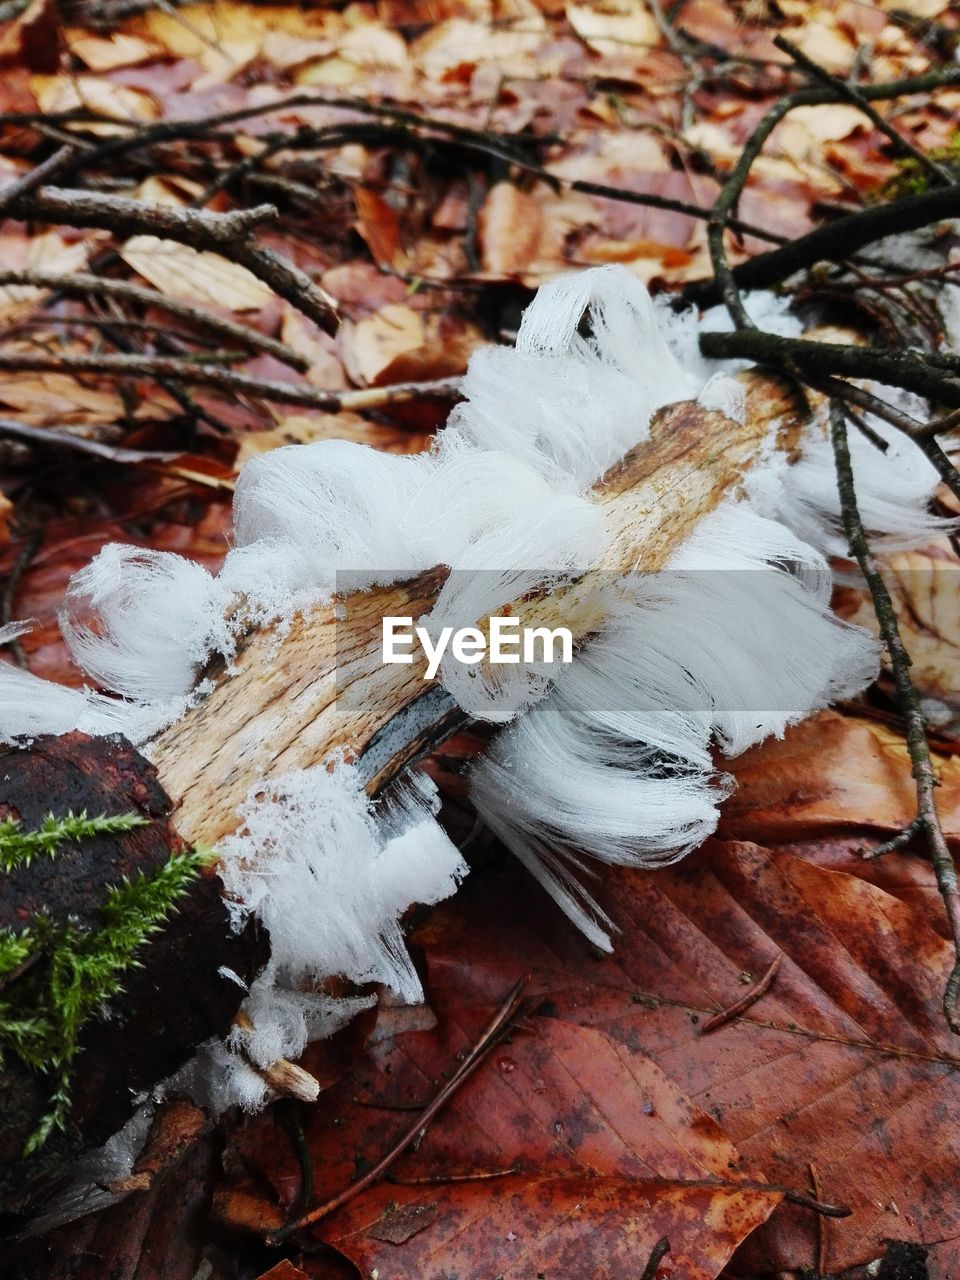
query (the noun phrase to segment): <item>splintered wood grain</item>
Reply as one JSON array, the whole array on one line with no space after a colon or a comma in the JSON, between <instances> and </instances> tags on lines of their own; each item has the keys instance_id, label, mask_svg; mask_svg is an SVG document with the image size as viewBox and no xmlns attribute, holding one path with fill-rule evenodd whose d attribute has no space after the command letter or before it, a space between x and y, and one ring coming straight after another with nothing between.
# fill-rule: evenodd
<instances>
[{"instance_id":1,"label":"splintered wood grain","mask_svg":"<svg viewBox=\"0 0 960 1280\"><path fill-rule=\"evenodd\" d=\"M215 674L211 693L182 720L159 735L149 751L166 791L178 800L177 828L187 840L214 842L235 828L237 811L252 784L321 762L338 749L349 758L358 757L387 722L430 690L421 654L410 666L381 663L381 619L387 615L423 616L430 611L448 572L441 566L405 583L352 595L297 619L281 641L271 629L246 636L230 675ZM760 459L772 431L782 447L792 447L799 426L796 404L785 382L752 371L741 376L748 406L743 425L689 401L669 406L655 416L648 441L636 447L595 486L593 498L602 508L611 540L595 565L581 578L532 603L527 600L503 611L569 626L577 639L591 633L602 620L601 574L657 571L692 530L727 494L736 493L744 473Z\"/></svg>"}]
</instances>

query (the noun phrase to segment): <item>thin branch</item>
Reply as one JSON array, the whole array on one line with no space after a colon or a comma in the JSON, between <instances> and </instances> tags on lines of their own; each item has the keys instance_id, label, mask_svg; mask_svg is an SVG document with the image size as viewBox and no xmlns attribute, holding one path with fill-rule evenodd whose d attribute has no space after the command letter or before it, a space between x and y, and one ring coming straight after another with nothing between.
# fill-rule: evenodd
<instances>
[{"instance_id":1,"label":"thin branch","mask_svg":"<svg viewBox=\"0 0 960 1280\"><path fill-rule=\"evenodd\" d=\"M922 825L941 896L943 900L954 948L955 961L944 990L943 1007L947 1023L954 1033L960 1034L960 887L954 862L942 830L934 798L938 782L933 768L919 696L909 674L910 658L902 639L893 602L870 548L858 507L843 402L833 398L830 402L831 439L833 444L842 517L851 552L859 565L868 586L882 637L886 646L906 730L906 743L911 761L917 796L917 819Z\"/></svg>"},{"instance_id":2,"label":"thin branch","mask_svg":"<svg viewBox=\"0 0 960 1280\"><path fill-rule=\"evenodd\" d=\"M820 227L782 247L754 257L734 268L732 274L736 287L743 289L767 288L820 261L842 261L874 242L892 234L908 232L960 214L960 187L955 186L870 207ZM702 306L715 302L722 296L717 279L689 285L684 291L684 297ZM774 122L778 123L784 113L780 113Z\"/></svg>"},{"instance_id":3,"label":"thin branch","mask_svg":"<svg viewBox=\"0 0 960 1280\"><path fill-rule=\"evenodd\" d=\"M960 424L960 410L956 410L950 413L934 419L923 427L921 434L934 436L951 430Z\"/></svg>"},{"instance_id":4,"label":"thin branch","mask_svg":"<svg viewBox=\"0 0 960 1280\"><path fill-rule=\"evenodd\" d=\"M41 427L21 422L14 419L0 418L0 438L14 439L28 445L80 452L107 462L137 465L171 462L182 456L182 451L172 452L157 451L153 452L124 448L84 438L63 428Z\"/></svg>"},{"instance_id":5,"label":"thin branch","mask_svg":"<svg viewBox=\"0 0 960 1280\"><path fill-rule=\"evenodd\" d=\"M33 270L0 271L0 286L28 286L53 290L62 295L79 297L94 296L114 297L147 307L153 307L199 328L206 328L246 347L269 354L299 372L307 372L309 361L284 343L239 324L130 282L81 273L63 274Z\"/></svg>"},{"instance_id":6,"label":"thin branch","mask_svg":"<svg viewBox=\"0 0 960 1280\"><path fill-rule=\"evenodd\" d=\"M862 856L867 860L876 859L888 853L895 852L908 847L918 836L922 836L925 832L924 826L919 817L915 817L910 823L895 835L886 841L870 849L862 850Z\"/></svg>"},{"instance_id":7,"label":"thin branch","mask_svg":"<svg viewBox=\"0 0 960 1280\"><path fill-rule=\"evenodd\" d=\"M702 305L719 297L726 306L738 330L753 328L740 296L740 287L764 287L829 254L823 252L815 232L768 254L755 258L731 271L726 254L725 234L731 215L736 208L753 164L776 127L792 111L803 106L828 104L836 101L836 91L831 88L799 90L780 99L760 121L744 145L737 163L718 196L708 220L707 239L715 277L711 282L687 290L686 296ZM957 79L952 68L945 73L864 87L861 96L865 102L886 100L956 83ZM843 259L880 236L873 230L858 244L843 236L831 241ZM929 215L925 221L960 210L960 187L915 199L930 200L932 196L950 196L945 213ZM860 218L890 210L894 206L888 205L853 216ZM764 273L757 263L766 263L766 272L775 272L771 279L755 279ZM825 233L834 232L839 223L819 230ZM808 260L805 254L811 252L817 255ZM783 264L797 263L784 271ZM891 230L911 229L896 225Z\"/></svg>"},{"instance_id":8,"label":"thin branch","mask_svg":"<svg viewBox=\"0 0 960 1280\"><path fill-rule=\"evenodd\" d=\"M522 154L515 154L508 146L510 138L491 133L483 143L469 138L441 139L444 145L458 147L467 152L490 156L539 179L553 190L566 190L680 214L702 220L709 219L710 209L685 201L611 185L562 177ZM259 175L252 171L268 152L338 147L349 141L363 141L363 135L347 134L345 126L335 129L299 130L295 133L264 139L264 150L231 167L222 176L227 182L246 174L259 183L282 181L270 175ZM373 142L436 147L438 140L431 136L412 133L407 129L390 129L380 125ZM784 245L788 240L742 220L730 218L727 224L735 230L773 244ZM305 192L316 200L318 192Z\"/></svg>"},{"instance_id":9,"label":"thin branch","mask_svg":"<svg viewBox=\"0 0 960 1280\"><path fill-rule=\"evenodd\" d=\"M703 354L715 358L745 357L761 363L782 368L788 364L796 367L804 378L814 381L826 375L864 378L888 385L898 386L935 401L960 409L960 383L956 376L939 368L922 353L911 351L894 352L865 347L785 337L751 329L727 333L709 332L700 335L700 349Z\"/></svg>"},{"instance_id":10,"label":"thin branch","mask_svg":"<svg viewBox=\"0 0 960 1280\"><path fill-rule=\"evenodd\" d=\"M446 1084L404 1134L368 1172L338 1194L272 1235L269 1243L280 1244L294 1232L310 1225L331 1213L357 1194L380 1179L387 1170L417 1138L450 1098L503 1038L522 1006L522 993L528 979L524 976L515 985L476 1043Z\"/></svg>"},{"instance_id":11,"label":"thin branch","mask_svg":"<svg viewBox=\"0 0 960 1280\"><path fill-rule=\"evenodd\" d=\"M32 562L42 542L42 532L38 527L25 536L23 544L7 577L0 600L0 616L4 627L14 620L16 600L22 578ZM20 668L29 669L29 662L18 635L7 642L16 663Z\"/></svg>"},{"instance_id":12,"label":"thin branch","mask_svg":"<svg viewBox=\"0 0 960 1280\"><path fill-rule=\"evenodd\" d=\"M80 148L79 143L71 143L63 146L41 163L0 189L0 216L4 216L13 204L20 198L29 194L64 170Z\"/></svg>"},{"instance_id":13,"label":"thin branch","mask_svg":"<svg viewBox=\"0 0 960 1280\"><path fill-rule=\"evenodd\" d=\"M924 424L880 398L851 383L834 378L817 379L808 377L808 383L825 395L854 403L899 430L917 445L936 469L941 479L960 501L960 473L936 440L931 427L941 430L946 429L939 423L948 422L956 415L950 415L934 424Z\"/></svg>"},{"instance_id":14,"label":"thin branch","mask_svg":"<svg viewBox=\"0 0 960 1280\"><path fill-rule=\"evenodd\" d=\"M727 1008L720 1011L705 1022L701 1029L701 1034L708 1034L727 1025L760 1000L773 985L782 963L783 955L779 953L758 982L736 1002Z\"/></svg>"},{"instance_id":15,"label":"thin branch","mask_svg":"<svg viewBox=\"0 0 960 1280\"><path fill-rule=\"evenodd\" d=\"M174 206L150 205L126 198L85 191L47 187L12 202L9 213L25 221L42 221L80 227L103 227L122 237L144 233L179 242L197 250L216 252L245 268L328 333L335 333L339 322L334 300L295 265L266 248L256 245L250 238L254 229L279 215L275 206L267 204L223 214Z\"/></svg>"},{"instance_id":16,"label":"thin branch","mask_svg":"<svg viewBox=\"0 0 960 1280\"><path fill-rule=\"evenodd\" d=\"M655 1244L649 1256L645 1267L639 1280L656 1280L660 1262L670 1251L670 1243L668 1237L662 1236Z\"/></svg>"},{"instance_id":17,"label":"thin branch","mask_svg":"<svg viewBox=\"0 0 960 1280\"><path fill-rule=\"evenodd\" d=\"M707 222L711 215L711 210L687 202L587 181L559 179L560 183L572 191L681 214ZM783 246L791 243L787 238L774 234L753 224L734 217L728 217L726 225L739 233ZM518 168L551 178L556 177L540 167L517 164Z\"/></svg>"},{"instance_id":18,"label":"thin branch","mask_svg":"<svg viewBox=\"0 0 960 1280\"><path fill-rule=\"evenodd\" d=\"M816 1280L829 1280L827 1272L828 1252L827 1219L821 1215L817 1220ZM822 1185L816 1165L811 1161L808 1165L813 1195L819 1200L823 1199Z\"/></svg>"},{"instance_id":19,"label":"thin branch","mask_svg":"<svg viewBox=\"0 0 960 1280\"><path fill-rule=\"evenodd\" d=\"M929 174L935 183L949 186L954 185L953 178L946 169L917 148L878 112L855 85L832 74L817 63L783 35L777 35L773 41L774 45L790 56L794 63L819 82L834 90L837 96L856 106L893 145L898 153L912 159Z\"/></svg>"},{"instance_id":20,"label":"thin branch","mask_svg":"<svg viewBox=\"0 0 960 1280\"><path fill-rule=\"evenodd\" d=\"M80 108L58 113L44 113L36 111L0 113L0 126L49 124L108 123L114 128L127 126L132 132L123 137L109 139L96 147L89 157L97 162L162 142L190 138L207 137L217 128L302 107L326 107L386 119L412 129L423 129L465 141L494 142L510 146L520 158L531 148L556 140L541 136L504 136L419 114L390 104L374 103L356 98L299 92L277 100L210 115L161 121L147 126L120 120L89 108ZM863 96L870 101L879 101L960 86L960 67L945 67L916 76L862 87ZM834 90L808 88L790 95L797 106L830 104L837 100Z\"/></svg>"},{"instance_id":21,"label":"thin branch","mask_svg":"<svg viewBox=\"0 0 960 1280\"><path fill-rule=\"evenodd\" d=\"M10 352L0 349L0 371L83 374L101 374L123 378L168 379L189 385L214 387L222 391L313 408L330 413L365 410L415 399L454 400L459 394L460 378L448 378L333 393L307 384L260 379L203 362L203 355L196 360L137 355L52 355L20 351Z\"/></svg>"}]
</instances>

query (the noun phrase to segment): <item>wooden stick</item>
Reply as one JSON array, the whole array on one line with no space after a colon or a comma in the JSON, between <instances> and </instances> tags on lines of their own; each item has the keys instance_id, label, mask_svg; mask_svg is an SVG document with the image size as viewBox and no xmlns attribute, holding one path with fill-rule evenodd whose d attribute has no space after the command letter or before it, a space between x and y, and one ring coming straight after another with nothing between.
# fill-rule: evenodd
<instances>
[{"instance_id":1,"label":"wooden stick","mask_svg":"<svg viewBox=\"0 0 960 1280\"><path fill-rule=\"evenodd\" d=\"M386 614L421 616L430 611L447 572L439 567L402 584L354 595L295 620L282 643L272 631L254 631L243 640L230 674L209 670L213 689L191 712L154 739L150 753L165 789L180 805L175 821L185 839L213 844L236 828L238 810L252 784L322 762L338 749L360 764L369 793L375 794L421 751L439 743L462 719L451 700L436 684L425 681L423 663L384 666L380 661L381 621ZM784 381L757 372L741 375L748 403L744 426L689 401L672 405L655 415L649 439L609 471L593 491L610 531L610 544L593 568L578 580L537 601L518 604L512 611L560 620L580 639L596 630L602 619L601 587L612 574L659 570L674 550L727 494L736 492L743 476L762 456L773 424L780 424L780 444L793 447L799 424L792 388Z\"/></svg>"}]
</instances>

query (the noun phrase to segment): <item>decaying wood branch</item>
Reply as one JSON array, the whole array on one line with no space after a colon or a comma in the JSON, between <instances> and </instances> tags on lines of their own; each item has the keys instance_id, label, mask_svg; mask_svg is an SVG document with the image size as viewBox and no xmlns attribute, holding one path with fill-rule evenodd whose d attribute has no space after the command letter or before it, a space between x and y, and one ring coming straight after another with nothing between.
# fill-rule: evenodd
<instances>
[{"instance_id":1,"label":"decaying wood branch","mask_svg":"<svg viewBox=\"0 0 960 1280\"><path fill-rule=\"evenodd\" d=\"M185 839L214 843L236 827L238 810L252 783L321 762L338 749L361 764L370 793L376 793L422 748L435 745L460 719L453 703L435 683L425 682L423 663L384 666L381 662L381 619L387 615L424 615L431 609L447 572L440 566L404 584L357 594L296 621L282 643L271 630L250 633L233 663L234 675L212 673L215 687L197 707L156 739L150 752L166 790L181 802L175 822ZM595 630L600 620L600 586L603 575L661 569L671 553L741 480L762 453L772 427L779 426L782 446L791 447L799 424L798 408L788 382L757 373L741 375L747 399L744 426L689 401L672 405L655 415L649 441L636 447L597 484L593 496L602 507L611 539L606 552L587 574L536 603L538 620L562 622L580 639ZM514 609L518 614L535 606L527 601Z\"/></svg>"},{"instance_id":2,"label":"decaying wood branch","mask_svg":"<svg viewBox=\"0 0 960 1280\"><path fill-rule=\"evenodd\" d=\"M21 219L80 227L103 228L122 236L145 234L173 240L196 250L216 252L243 266L280 296L329 333L335 333L339 322L335 301L292 262L251 240L254 229L278 217L277 207L268 204L222 214L174 206L147 204L131 199L82 190L45 187L12 201L6 212Z\"/></svg>"}]
</instances>

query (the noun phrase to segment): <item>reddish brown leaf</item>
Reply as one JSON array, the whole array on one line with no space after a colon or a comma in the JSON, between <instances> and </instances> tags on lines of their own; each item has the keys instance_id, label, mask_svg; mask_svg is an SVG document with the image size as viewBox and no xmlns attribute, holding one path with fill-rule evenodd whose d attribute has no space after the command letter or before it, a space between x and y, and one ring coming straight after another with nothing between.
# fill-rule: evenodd
<instances>
[{"instance_id":1,"label":"reddish brown leaf","mask_svg":"<svg viewBox=\"0 0 960 1280\"><path fill-rule=\"evenodd\" d=\"M261 1275L257 1280L308 1280L307 1274L288 1260L285 1259Z\"/></svg>"},{"instance_id":2,"label":"reddish brown leaf","mask_svg":"<svg viewBox=\"0 0 960 1280\"><path fill-rule=\"evenodd\" d=\"M724 764L737 780L737 790L721 809L720 835L775 843L857 828L865 845L879 842L878 832L893 833L908 825L916 813L916 795L904 740L878 724L828 711L788 730L783 739L769 741ZM945 831L952 842L960 842L960 759L939 760L940 785L936 802Z\"/></svg>"},{"instance_id":3,"label":"reddish brown leaf","mask_svg":"<svg viewBox=\"0 0 960 1280\"><path fill-rule=\"evenodd\" d=\"M661 1235L669 1235L671 1266L686 1280L708 1280L718 1274L717 1257L729 1252L740 1239L767 1216L777 1197L769 1192L706 1189L605 1177L561 1176L509 1177L487 1184L480 1193L466 1182L428 1189L383 1185L347 1207L326 1236L367 1274L377 1273L383 1280L405 1280L413 1274L421 1280L440 1280L455 1274L462 1280L486 1280L494 1274L513 1280L533 1280L546 1275L587 1277L606 1280L636 1271ZM402 1248L380 1239L384 1226L398 1210L431 1212L436 1208L436 1222L404 1242Z\"/></svg>"},{"instance_id":4,"label":"reddish brown leaf","mask_svg":"<svg viewBox=\"0 0 960 1280\"><path fill-rule=\"evenodd\" d=\"M747 844L714 842L674 870L647 873L604 870L601 899L623 929L613 958L591 960L588 947L514 868L476 879L451 907L439 911L418 935L428 954L431 1000L442 1024L488 1002L520 973L531 972L535 989L547 992L558 1018L603 1029L610 1038L645 1051L692 1101L717 1119L745 1159L774 1182L805 1189L810 1161L818 1168L827 1200L853 1210L848 1220L827 1222L830 1268L835 1270L879 1256L884 1237L931 1239L958 1235L960 1215L951 1189L960 1177L960 1155L953 1137L960 1111L952 1084L960 1054L943 1021L939 998L952 961L950 948L913 909L863 880ZM786 1204L746 1247L744 1269L762 1273L806 1267L815 1255L817 1223L812 1213ZM779 950L785 957L772 989L739 1020L703 1037L702 1021L734 1002L763 973ZM960 1255L947 1251L938 1277L954 1275Z\"/></svg>"},{"instance_id":5,"label":"reddish brown leaf","mask_svg":"<svg viewBox=\"0 0 960 1280\"><path fill-rule=\"evenodd\" d=\"M401 267L402 249L397 214L384 199L369 189L361 187L354 192L358 216L357 229L367 243L375 262L379 265L397 268Z\"/></svg>"},{"instance_id":6,"label":"reddish brown leaf","mask_svg":"<svg viewBox=\"0 0 960 1280\"><path fill-rule=\"evenodd\" d=\"M411 1152L393 1164L388 1184L360 1192L315 1231L365 1270L439 1277L453 1267L466 1277L496 1274L523 1276L564 1264L595 1275L593 1249L601 1240L612 1268L623 1267L666 1234L680 1274L716 1276L734 1247L779 1203L780 1193L751 1179L718 1123L695 1107L648 1056L599 1030L547 1017L526 1017L455 1097ZM403 1034L376 1042L354 1073L326 1095L324 1107L312 1115L305 1133L313 1164L314 1197L319 1203L348 1185L363 1166L376 1161L411 1122L410 1106L425 1103L436 1091L441 1074L456 1065L476 1037L478 1008L451 1008L436 1030ZM264 1117L236 1139L236 1152L269 1177L282 1199L291 1205L300 1188L300 1168L288 1142L279 1141L273 1117ZM486 1242L481 1248L472 1235L470 1269L449 1240L468 1228ZM245 1202L228 1206L238 1227L250 1222L250 1208ZM696 1230L706 1214L715 1230ZM399 1270L384 1269L393 1258Z\"/></svg>"},{"instance_id":7,"label":"reddish brown leaf","mask_svg":"<svg viewBox=\"0 0 960 1280\"><path fill-rule=\"evenodd\" d=\"M14 23L0 34L0 64L12 62L33 72L52 72L58 69L61 52L61 37L59 11L55 0L32 0Z\"/></svg>"}]
</instances>

